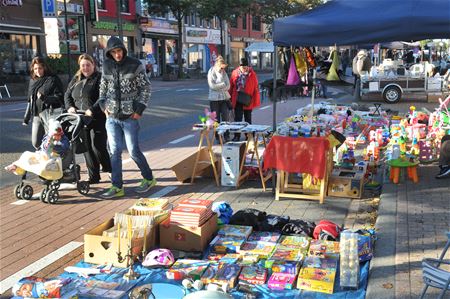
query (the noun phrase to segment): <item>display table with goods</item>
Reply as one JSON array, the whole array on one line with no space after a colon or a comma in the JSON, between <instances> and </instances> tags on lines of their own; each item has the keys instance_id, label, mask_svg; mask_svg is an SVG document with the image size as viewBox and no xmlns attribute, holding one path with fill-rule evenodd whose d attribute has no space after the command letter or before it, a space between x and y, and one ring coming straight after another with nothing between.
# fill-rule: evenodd
<instances>
[{"instance_id":1,"label":"display table with goods","mask_svg":"<svg viewBox=\"0 0 450 299\"><path fill-rule=\"evenodd\" d=\"M312 222L309 230L305 228L304 234L288 235L288 227L302 222L298 220L292 220L279 231L254 231L252 226L222 224L214 233L214 238L202 253L162 249L130 251L136 261L127 264L125 268L120 265L112 267L113 259L96 264L84 262L65 268L65 272L55 279L23 278L13 287L15 298L22 296L40 296L51 294L60 298L210 298L200 296L204 294L215 294L219 298L292 298L300 296L307 298L364 298L368 279L369 261L372 256L374 235L367 231L361 232L342 231L338 226L328 221L321 221L317 226ZM207 215L210 207L204 200L186 199L180 207L203 206ZM342 242L325 240L325 238L338 239L341 233ZM126 240L134 234L126 229L128 236ZM217 219L215 214L209 218ZM126 226L133 227L133 223Z\"/></svg>"}]
</instances>

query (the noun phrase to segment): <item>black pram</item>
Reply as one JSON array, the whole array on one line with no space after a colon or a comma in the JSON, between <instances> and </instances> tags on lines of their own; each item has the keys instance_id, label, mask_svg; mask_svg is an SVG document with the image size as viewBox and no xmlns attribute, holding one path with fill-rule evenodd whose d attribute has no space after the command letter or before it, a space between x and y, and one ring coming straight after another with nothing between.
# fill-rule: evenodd
<instances>
[{"instance_id":1,"label":"black pram","mask_svg":"<svg viewBox=\"0 0 450 299\"><path fill-rule=\"evenodd\" d=\"M55 118L60 124L65 136L69 139L69 149L62 158L62 175L59 179L51 180L39 176L39 180L35 180L27 179L27 171L22 175L19 184L16 185L14 189L14 193L17 199L31 200L34 190L30 184L33 182L37 182L45 186L40 195L40 200L43 202L53 204L57 202L59 198L59 190L61 183L76 183L77 190L80 194L85 195L89 192L90 186L88 181L80 181L80 167L76 162L76 154L84 153L87 149L83 142L87 139L83 138L85 123L89 122L90 118L83 115L64 113Z\"/></svg>"}]
</instances>

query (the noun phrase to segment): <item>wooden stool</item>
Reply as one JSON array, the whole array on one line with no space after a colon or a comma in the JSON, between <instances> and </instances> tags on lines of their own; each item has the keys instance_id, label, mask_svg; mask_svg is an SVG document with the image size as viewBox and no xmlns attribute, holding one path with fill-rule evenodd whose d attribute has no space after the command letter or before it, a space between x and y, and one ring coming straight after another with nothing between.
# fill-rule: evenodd
<instances>
[{"instance_id":1,"label":"wooden stool","mask_svg":"<svg viewBox=\"0 0 450 299\"><path fill-rule=\"evenodd\" d=\"M394 159L396 160L392 160L388 161L388 165L390 166L390 179L394 184L398 184L400 176L401 170L406 168L407 174L407 178L411 179L414 183L418 183L419 181L417 171L417 167L419 163L420 162L410 162L405 160L399 159Z\"/></svg>"}]
</instances>

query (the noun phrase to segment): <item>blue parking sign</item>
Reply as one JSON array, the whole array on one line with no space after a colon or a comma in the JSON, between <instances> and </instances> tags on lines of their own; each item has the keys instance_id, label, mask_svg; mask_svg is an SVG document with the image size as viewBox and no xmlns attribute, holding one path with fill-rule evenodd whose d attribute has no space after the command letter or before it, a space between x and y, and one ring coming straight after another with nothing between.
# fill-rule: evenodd
<instances>
[{"instance_id":1,"label":"blue parking sign","mask_svg":"<svg viewBox=\"0 0 450 299\"><path fill-rule=\"evenodd\" d=\"M42 13L44 18L55 17L57 16L57 11L56 0L41 0L42 2Z\"/></svg>"}]
</instances>

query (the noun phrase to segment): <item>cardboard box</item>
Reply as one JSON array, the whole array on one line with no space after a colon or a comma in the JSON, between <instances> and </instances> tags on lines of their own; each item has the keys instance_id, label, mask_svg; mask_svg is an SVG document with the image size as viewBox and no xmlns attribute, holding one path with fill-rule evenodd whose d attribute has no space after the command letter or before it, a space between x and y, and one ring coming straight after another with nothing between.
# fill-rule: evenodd
<instances>
[{"instance_id":1,"label":"cardboard box","mask_svg":"<svg viewBox=\"0 0 450 299\"><path fill-rule=\"evenodd\" d=\"M364 173L351 170L347 170L335 169L329 178L328 185L328 196L344 197L355 198L360 198L362 197L364 181Z\"/></svg>"},{"instance_id":2,"label":"cardboard box","mask_svg":"<svg viewBox=\"0 0 450 299\"><path fill-rule=\"evenodd\" d=\"M197 151L192 154L178 163L171 167L171 168L175 173L177 180L181 182L184 182L191 178L196 158L198 152ZM213 173L208 150L205 146L200 151L199 161L197 165L196 172L196 176L208 176ZM214 155L214 160L217 167L219 163L216 155Z\"/></svg>"},{"instance_id":3,"label":"cardboard box","mask_svg":"<svg viewBox=\"0 0 450 299\"><path fill-rule=\"evenodd\" d=\"M84 236L84 261L90 263L102 265L105 264L112 264L117 267L126 267L126 260L119 264L117 252L118 252L118 238L105 236L102 235L104 231L114 226L114 219L110 219L86 233ZM156 241L156 237L157 225L147 232L147 236L146 240L147 246L146 245L147 251L155 247ZM133 238L132 243L133 253L137 255L142 252L144 238ZM121 238L120 243L120 251L123 257L127 253L128 247L127 238Z\"/></svg>"},{"instance_id":4,"label":"cardboard box","mask_svg":"<svg viewBox=\"0 0 450 299\"><path fill-rule=\"evenodd\" d=\"M170 224L170 219L168 219L159 225L160 239L160 247L163 248L186 251L203 251L209 243L217 229L217 214L212 214L214 215L200 227L192 227L174 224Z\"/></svg>"}]
</instances>

